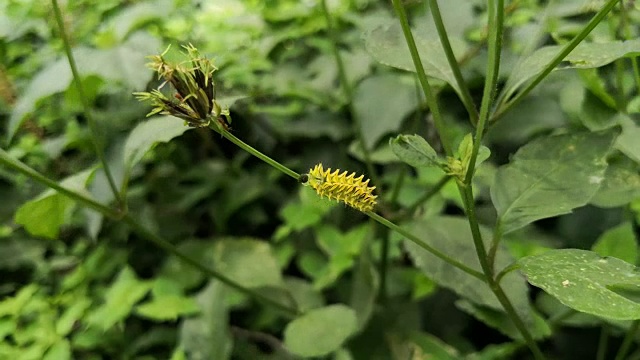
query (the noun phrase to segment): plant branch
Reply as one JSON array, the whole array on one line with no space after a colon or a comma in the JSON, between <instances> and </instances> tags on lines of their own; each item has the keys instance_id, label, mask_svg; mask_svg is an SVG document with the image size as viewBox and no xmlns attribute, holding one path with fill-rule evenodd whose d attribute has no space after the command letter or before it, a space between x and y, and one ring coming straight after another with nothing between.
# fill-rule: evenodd
<instances>
[{"instance_id":1,"label":"plant branch","mask_svg":"<svg viewBox=\"0 0 640 360\"><path fill-rule=\"evenodd\" d=\"M485 276L481 273L452 258L427 244L411 233L383 217L373 212L366 212L365 214L374 220L393 231L394 231L402 235L409 240L446 262L470 275L481 280L485 281Z\"/></svg>"},{"instance_id":2,"label":"plant branch","mask_svg":"<svg viewBox=\"0 0 640 360\"><path fill-rule=\"evenodd\" d=\"M446 155L453 156L453 149L445 130L443 119L441 115L437 99L430 86L414 39L410 28L405 10L400 0L392 0L393 7L400 22L406 42L409 48L419 81L426 98L427 103L433 116L436 129L443 145Z\"/></svg>"},{"instance_id":3,"label":"plant branch","mask_svg":"<svg viewBox=\"0 0 640 360\"><path fill-rule=\"evenodd\" d=\"M65 29L61 11L57 0L52 0L53 8L55 17L63 42L65 51L73 76L76 87L78 92L78 96L82 104L90 131L92 140L96 153L103 168L110 187L120 208L124 208L123 199L117 187L113 176L107 163L104 151L98 137L98 130L96 121L93 117L90 105L84 91L81 78L77 68L75 60L72 53L69 39Z\"/></svg>"},{"instance_id":4,"label":"plant branch","mask_svg":"<svg viewBox=\"0 0 640 360\"><path fill-rule=\"evenodd\" d=\"M462 75L460 67L452 49L440 11L437 0L429 0L429 4L434 22L443 48L450 67L452 71L460 92L460 98L469 115L470 120L472 124L476 125L478 120L478 113L471 95Z\"/></svg>"},{"instance_id":5,"label":"plant branch","mask_svg":"<svg viewBox=\"0 0 640 360\"><path fill-rule=\"evenodd\" d=\"M182 252L169 242L161 238L144 227L128 214L124 215L118 211L110 208L79 192L65 188L20 161L13 158L8 154L4 150L0 149L0 163L16 171L57 191L61 194L83 205L91 208L110 218L121 219L126 223L138 234L144 239L153 243L162 249L174 255L187 264L197 269L206 275L222 282L232 288L246 295L259 300L267 304L284 311L292 315L298 314L298 310L279 303L261 294L243 286L228 278L222 274L203 265Z\"/></svg>"},{"instance_id":6,"label":"plant branch","mask_svg":"<svg viewBox=\"0 0 640 360\"><path fill-rule=\"evenodd\" d=\"M558 52L558 53L528 85L525 89L520 92L511 100L503 99L503 103L499 107L492 117L492 122L503 116L506 112L512 108L522 100L527 95L563 61L565 57L575 49L602 20L613 8L620 0L608 0L601 10L592 18L582 31L578 34Z\"/></svg>"},{"instance_id":7,"label":"plant branch","mask_svg":"<svg viewBox=\"0 0 640 360\"><path fill-rule=\"evenodd\" d=\"M297 180L299 179L300 175L292 170L247 144L229 132L225 130L220 130L214 126L210 126L210 128L241 148L251 154L273 167L287 175Z\"/></svg>"},{"instance_id":8,"label":"plant branch","mask_svg":"<svg viewBox=\"0 0 640 360\"><path fill-rule=\"evenodd\" d=\"M407 214L413 214L421 204L425 203L440 192L445 185L453 178L448 175L444 175L440 180L429 189L419 198L411 205L407 208Z\"/></svg>"},{"instance_id":9,"label":"plant branch","mask_svg":"<svg viewBox=\"0 0 640 360\"><path fill-rule=\"evenodd\" d=\"M500 65L500 56L502 48L502 43L504 19L504 0L497 0L497 5L495 0L488 1L489 20L488 21L490 32L488 40L488 55L487 72L481 105L479 119L476 130L472 151L464 181L465 186L471 186L472 179L475 171L476 160L478 155L485 129L488 122L493 101L495 97Z\"/></svg>"}]
</instances>

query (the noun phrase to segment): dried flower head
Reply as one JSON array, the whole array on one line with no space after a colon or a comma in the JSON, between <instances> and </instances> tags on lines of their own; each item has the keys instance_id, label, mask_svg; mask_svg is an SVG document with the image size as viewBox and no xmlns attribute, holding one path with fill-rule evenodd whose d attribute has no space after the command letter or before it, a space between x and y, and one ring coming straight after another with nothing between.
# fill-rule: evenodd
<instances>
[{"instance_id":1,"label":"dried flower head","mask_svg":"<svg viewBox=\"0 0 640 360\"><path fill-rule=\"evenodd\" d=\"M339 168L332 172L330 168L324 170L322 164L318 164L314 168L310 169L309 173L301 176L301 182L305 185L311 186L321 197L326 197L340 201L358 210L365 212L373 210L376 204L377 195L372 194L375 187L368 187L369 179L363 182L364 174L356 178L354 173L347 175L346 171L341 174Z\"/></svg>"},{"instance_id":2,"label":"dried flower head","mask_svg":"<svg viewBox=\"0 0 640 360\"><path fill-rule=\"evenodd\" d=\"M147 116L162 114L175 116L185 120L188 125L196 127L208 126L213 118L217 121L213 122L218 128L227 130L231 120L228 109L223 109L215 99L215 84L213 80L213 74L217 69L209 59L202 57L197 49L193 45L184 46L189 61L181 64L175 64L165 61L164 56L169 49L159 55L150 56L151 62L147 65L158 73L159 77L165 80L158 88L149 92L138 92L133 94L141 101L150 101L153 107L152 111ZM159 90L168 82L174 90L173 97L168 97Z\"/></svg>"}]
</instances>

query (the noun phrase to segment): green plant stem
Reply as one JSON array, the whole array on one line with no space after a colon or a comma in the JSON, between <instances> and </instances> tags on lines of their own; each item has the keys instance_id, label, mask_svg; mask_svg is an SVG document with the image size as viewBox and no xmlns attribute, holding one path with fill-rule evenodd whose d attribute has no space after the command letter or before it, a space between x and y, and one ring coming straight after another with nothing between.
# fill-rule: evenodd
<instances>
[{"instance_id":1,"label":"green plant stem","mask_svg":"<svg viewBox=\"0 0 640 360\"><path fill-rule=\"evenodd\" d=\"M363 153L363 155L369 176L374 184L380 184L378 177L372 162L371 157L370 150L366 144L364 135L362 129L362 123L360 119L357 115L353 103L353 89L349 80L346 74L344 63L338 47L339 41L340 40L337 32L334 26L325 0L321 0L322 11L326 20L328 33L332 44L332 48L337 67L341 85L345 94L350 113L354 121L354 130Z\"/></svg>"},{"instance_id":2,"label":"green plant stem","mask_svg":"<svg viewBox=\"0 0 640 360\"><path fill-rule=\"evenodd\" d=\"M93 144L97 155L105 173L107 180L116 200L121 208L124 208L124 203L116 185L114 178L107 163L106 158L98 137L97 123L93 117L91 109L87 98L85 94L80 75L77 69L76 63L72 53L69 39L65 29L61 11L57 0L52 0L52 3L55 17L63 42L65 51L73 76L76 87L78 92L78 96L82 104L90 131Z\"/></svg>"},{"instance_id":3,"label":"green plant stem","mask_svg":"<svg viewBox=\"0 0 640 360\"><path fill-rule=\"evenodd\" d=\"M297 180L298 180L300 176L299 174L271 158L247 144L229 132L225 130L220 130L215 127L216 126L212 124L211 129L215 131L239 147L275 168L280 171L289 176Z\"/></svg>"},{"instance_id":4,"label":"green plant stem","mask_svg":"<svg viewBox=\"0 0 640 360\"><path fill-rule=\"evenodd\" d=\"M471 185L464 187L460 187L466 206L466 211L470 226L475 248L487 283L492 291L494 293L512 321L521 334L536 359L546 359L541 351L522 320L499 284L494 277L494 271L489 263L480 230L475 211L475 205Z\"/></svg>"},{"instance_id":5,"label":"green plant stem","mask_svg":"<svg viewBox=\"0 0 640 360\"><path fill-rule=\"evenodd\" d=\"M514 263L510 265L501 270L495 277L495 282L499 284L500 284L504 276L505 276L511 272L516 270L520 268L519 264L515 263Z\"/></svg>"},{"instance_id":6,"label":"green plant stem","mask_svg":"<svg viewBox=\"0 0 640 360\"><path fill-rule=\"evenodd\" d=\"M118 210L102 204L86 195L64 187L57 182L41 174L37 171L20 161L10 156L7 152L0 148L0 164L1 164L34 180L41 183L50 188L55 190L64 195L86 206L95 210L108 217L115 219L122 218L123 214Z\"/></svg>"},{"instance_id":7,"label":"green plant stem","mask_svg":"<svg viewBox=\"0 0 640 360\"><path fill-rule=\"evenodd\" d=\"M409 240L446 262L472 276L485 281L485 276L481 273L461 263L427 244L411 233L379 215L370 211L365 213L365 214L382 225L402 235Z\"/></svg>"},{"instance_id":8,"label":"green plant stem","mask_svg":"<svg viewBox=\"0 0 640 360\"><path fill-rule=\"evenodd\" d=\"M411 205L408 207L407 212L408 214L412 214L416 211L419 206L428 201L434 196L439 193L442 189L452 178L452 176L444 175L440 180L429 189L419 198Z\"/></svg>"},{"instance_id":9,"label":"green plant stem","mask_svg":"<svg viewBox=\"0 0 640 360\"><path fill-rule=\"evenodd\" d=\"M498 248L502 238L502 228L500 219L498 219L494 228L492 241L491 246L489 250L488 256L490 267L495 270L494 264L495 266L495 260Z\"/></svg>"},{"instance_id":10,"label":"green plant stem","mask_svg":"<svg viewBox=\"0 0 640 360\"><path fill-rule=\"evenodd\" d=\"M489 17L488 24L490 31L488 39L488 54L487 73L480 110L479 120L477 126L472 151L464 181L467 186L471 186L472 179L475 171L476 160L478 155L485 129L488 122L493 101L495 97L500 65L500 56L502 47L502 43L504 19L504 0L489 0L488 5Z\"/></svg>"},{"instance_id":11,"label":"green plant stem","mask_svg":"<svg viewBox=\"0 0 640 360\"><path fill-rule=\"evenodd\" d=\"M427 103L431 111L434 121L435 127L447 156L453 156L453 149L445 130L444 122L441 115L437 99L430 86L418 51L410 28L405 10L400 0L392 0L392 4L400 22L406 42L408 46L420 84L425 95Z\"/></svg>"},{"instance_id":12,"label":"green plant stem","mask_svg":"<svg viewBox=\"0 0 640 360\"><path fill-rule=\"evenodd\" d=\"M473 125L477 124L478 118L478 113L475 105L461 72L460 67L452 49L440 11L437 0L429 0L429 4L434 22L448 62L460 91L460 98L469 115L470 120Z\"/></svg>"},{"instance_id":13,"label":"green plant stem","mask_svg":"<svg viewBox=\"0 0 640 360\"><path fill-rule=\"evenodd\" d=\"M605 360L606 358L606 354L608 346L609 333L607 325L603 325L601 328L596 356L596 360Z\"/></svg>"},{"instance_id":14,"label":"green plant stem","mask_svg":"<svg viewBox=\"0 0 640 360\"><path fill-rule=\"evenodd\" d=\"M555 69L558 64L563 61L566 56L577 47L614 7L620 0L609 0L603 7L589 22L582 31L578 34L558 52L558 53L531 82L530 81L525 89L520 92L511 100L503 99L503 103L499 105L498 109L492 117L492 122L500 118L509 110L521 101L527 95L545 78Z\"/></svg>"},{"instance_id":15,"label":"green plant stem","mask_svg":"<svg viewBox=\"0 0 640 360\"><path fill-rule=\"evenodd\" d=\"M284 311L292 315L298 314L297 310L285 305L283 305L263 295L241 285L219 273L201 264L187 255L183 253L170 243L156 235L144 227L128 214L123 214L117 210L112 209L81 193L63 187L56 182L41 174L27 165L13 158L8 154L4 150L0 149L0 163L13 170L16 171L57 191L61 194L70 198L85 206L93 209L108 217L116 219L121 219L126 223L139 235L144 239L151 242L157 246L179 258L187 264L197 269L206 275L222 282L232 288L246 295L259 300L264 303Z\"/></svg>"},{"instance_id":16,"label":"green plant stem","mask_svg":"<svg viewBox=\"0 0 640 360\"><path fill-rule=\"evenodd\" d=\"M621 345L616 355L615 360L624 360L629 350L631 345L633 342L637 332L640 324L640 320L634 320L631 325L625 336Z\"/></svg>"}]
</instances>

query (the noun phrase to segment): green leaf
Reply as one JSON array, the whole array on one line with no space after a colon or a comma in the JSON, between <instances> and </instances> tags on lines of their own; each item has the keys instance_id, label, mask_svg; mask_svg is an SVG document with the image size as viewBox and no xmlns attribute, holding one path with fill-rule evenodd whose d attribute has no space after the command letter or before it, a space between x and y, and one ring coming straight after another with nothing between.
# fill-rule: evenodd
<instances>
[{"instance_id":1,"label":"green leaf","mask_svg":"<svg viewBox=\"0 0 640 360\"><path fill-rule=\"evenodd\" d=\"M194 299L184 296L166 295L144 303L136 307L136 313L141 316L153 320L161 321L174 320L181 316L192 315L199 312L199 308Z\"/></svg>"},{"instance_id":2,"label":"green leaf","mask_svg":"<svg viewBox=\"0 0 640 360\"><path fill-rule=\"evenodd\" d=\"M625 297L611 290L623 288L632 289L636 291L640 290L640 276L635 266L613 257L604 258L593 252L584 250L572 249L552 250L543 254L522 258L518 262L524 275L531 284L541 288L567 306L581 312L618 320L633 320L640 319L640 304Z\"/></svg>"},{"instance_id":3,"label":"green leaf","mask_svg":"<svg viewBox=\"0 0 640 360\"><path fill-rule=\"evenodd\" d=\"M123 320L129 316L134 305L144 297L145 297L151 287L151 283L147 281L142 281L138 279L132 269L125 267L118 275L105 294L105 303L93 312L88 318L88 322L100 328L105 331L109 329L118 322Z\"/></svg>"},{"instance_id":4,"label":"green leaf","mask_svg":"<svg viewBox=\"0 0 640 360\"><path fill-rule=\"evenodd\" d=\"M185 125L183 120L169 116L162 116L158 117L154 117L144 122L138 124L129 134L124 146L124 160L128 171L143 158L144 154L153 148L157 143L164 142L168 142L174 138L181 135L191 128Z\"/></svg>"},{"instance_id":5,"label":"green leaf","mask_svg":"<svg viewBox=\"0 0 640 360\"><path fill-rule=\"evenodd\" d=\"M349 307L342 305L333 305L308 311L307 313L289 323L286 328L284 334L284 344L294 354L307 357L319 356L323 356L337 350L357 329L357 320L355 312Z\"/></svg>"},{"instance_id":6,"label":"green leaf","mask_svg":"<svg viewBox=\"0 0 640 360\"><path fill-rule=\"evenodd\" d=\"M415 265L438 284L455 292L462 297L474 303L486 306L499 311L504 311L498 300L485 282L466 273L435 256L412 242L405 241L405 246ZM438 217L412 222L410 228L414 234L421 234L420 238L431 246L438 249L450 257L480 272L481 269L473 243L472 236L467 219L452 217ZM505 292L521 316L527 321L531 319L529 308L528 291L525 280L518 273L512 272L504 277L501 283ZM501 247L496 254L496 272L500 271L512 263L514 259ZM490 232L485 228L481 228L481 233L486 246L488 249L492 237Z\"/></svg>"},{"instance_id":7,"label":"green leaf","mask_svg":"<svg viewBox=\"0 0 640 360\"><path fill-rule=\"evenodd\" d=\"M640 199L640 174L638 171L638 165L627 159L610 163L605 173L603 182L596 193L590 201L590 203L599 207L609 208L622 206L628 204L636 199Z\"/></svg>"},{"instance_id":8,"label":"green leaf","mask_svg":"<svg viewBox=\"0 0 640 360\"><path fill-rule=\"evenodd\" d=\"M375 60L385 65L412 72L416 71L407 45L400 26L395 21L391 24L379 26L372 30L368 31L364 34L365 46L368 52L373 56ZM425 71L427 75L447 82L458 94L462 93L456 81L436 31L428 32L414 32L414 38ZM452 46L457 58L461 56L464 48L464 42L451 37Z\"/></svg>"},{"instance_id":9,"label":"green leaf","mask_svg":"<svg viewBox=\"0 0 640 360\"><path fill-rule=\"evenodd\" d=\"M564 60L561 69L577 68L581 69L601 67L610 63L619 58L637 55L640 51L640 39L612 42L606 43L588 43L584 42L577 46ZM563 47L563 45L542 47L531 54L524 57L516 65L511 72L511 76L508 80L505 86L505 94L507 99L511 97L519 87L540 73L544 68Z\"/></svg>"},{"instance_id":10,"label":"green leaf","mask_svg":"<svg viewBox=\"0 0 640 360\"><path fill-rule=\"evenodd\" d=\"M400 135L394 139L390 139L390 146L392 150L400 160L412 166L417 167L440 166L446 163L444 160L440 159L435 151L428 143L425 139L418 135Z\"/></svg>"},{"instance_id":11,"label":"green leaf","mask_svg":"<svg viewBox=\"0 0 640 360\"><path fill-rule=\"evenodd\" d=\"M359 120L367 149L372 149L381 136L387 133L398 131L405 117L411 113L418 107L420 100L420 95L417 91L413 78L393 74L385 74L368 77L359 84L355 90L353 101L355 115Z\"/></svg>"},{"instance_id":12,"label":"green leaf","mask_svg":"<svg viewBox=\"0 0 640 360\"><path fill-rule=\"evenodd\" d=\"M320 292L315 290L311 284L307 281L296 277L285 278L285 286L295 303L297 308L302 312L305 312L312 309L321 307L325 305L323 296Z\"/></svg>"},{"instance_id":13,"label":"green leaf","mask_svg":"<svg viewBox=\"0 0 640 360\"><path fill-rule=\"evenodd\" d=\"M151 73L143 70L147 61L146 56L159 50L160 46L158 39L146 32L139 32L130 36L126 42L110 49L97 49L82 47L73 50L73 54L77 64L78 70L82 76L96 75L113 84L119 83L123 84L126 90L143 89L151 77ZM72 83L73 78L66 58L61 58L42 70L32 79L24 93L18 100L9 119L6 139L11 140L22 122L29 114L36 110L37 103L48 96L65 91Z\"/></svg>"},{"instance_id":14,"label":"green leaf","mask_svg":"<svg viewBox=\"0 0 640 360\"><path fill-rule=\"evenodd\" d=\"M230 359L233 342L228 330L228 312L225 300L227 294L227 290L226 286L216 280L212 280L205 289L197 295L196 300L202 311L200 315L196 317L184 320L180 329L179 345L184 351L188 355L187 358L193 360L207 360L212 359L221 360Z\"/></svg>"},{"instance_id":15,"label":"green leaf","mask_svg":"<svg viewBox=\"0 0 640 360\"><path fill-rule=\"evenodd\" d=\"M217 271L246 287L279 286L283 284L281 273L276 259L272 252L270 245L264 241L245 238L243 239L224 239L217 242L214 247L214 265Z\"/></svg>"},{"instance_id":16,"label":"green leaf","mask_svg":"<svg viewBox=\"0 0 640 360\"><path fill-rule=\"evenodd\" d=\"M71 345L68 340L64 339L60 339L54 343L47 351L45 355L42 359L45 360L63 360L72 359Z\"/></svg>"},{"instance_id":17,"label":"green leaf","mask_svg":"<svg viewBox=\"0 0 640 360\"><path fill-rule=\"evenodd\" d=\"M571 212L574 208L586 205L602 183L607 165L605 158L609 152L616 135L613 131L603 133L584 133L550 136L534 140L520 149L509 164L501 167L496 175L494 184L491 189L491 197L498 214L501 229L507 233L525 226L534 221Z\"/></svg>"},{"instance_id":18,"label":"green leaf","mask_svg":"<svg viewBox=\"0 0 640 360\"><path fill-rule=\"evenodd\" d=\"M637 139L640 139L640 126L636 125L633 120L627 118L621 120L622 131L616 142L616 148L633 160L640 165L640 141Z\"/></svg>"},{"instance_id":19,"label":"green leaf","mask_svg":"<svg viewBox=\"0 0 640 360\"><path fill-rule=\"evenodd\" d=\"M610 229L600 236L591 249L599 255L604 257L608 256L612 256L632 264L635 264L638 256L638 248L633 228L633 224L630 222L624 222L618 226Z\"/></svg>"},{"instance_id":20,"label":"green leaf","mask_svg":"<svg viewBox=\"0 0 640 360\"><path fill-rule=\"evenodd\" d=\"M53 239L57 238L60 228L65 222L69 210L74 203L71 199L52 190L47 190L40 196L21 205L15 213L14 221L18 224L23 225L28 232L33 235ZM72 191L86 193L85 187L87 182L92 174L94 170L87 170L69 177L63 180L60 185Z\"/></svg>"}]
</instances>

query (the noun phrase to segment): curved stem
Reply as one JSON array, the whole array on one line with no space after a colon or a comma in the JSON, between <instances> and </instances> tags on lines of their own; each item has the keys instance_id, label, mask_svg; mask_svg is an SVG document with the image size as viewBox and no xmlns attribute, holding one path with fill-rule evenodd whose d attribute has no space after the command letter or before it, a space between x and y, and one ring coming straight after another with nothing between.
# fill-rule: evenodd
<instances>
[{"instance_id":1,"label":"curved stem","mask_svg":"<svg viewBox=\"0 0 640 360\"><path fill-rule=\"evenodd\" d=\"M461 263L427 244L411 233L388 220L377 214L372 212L366 212L365 214L374 220L392 230L402 235L419 246L446 262L472 276L484 281L485 277L483 274Z\"/></svg>"},{"instance_id":2,"label":"curved stem","mask_svg":"<svg viewBox=\"0 0 640 360\"><path fill-rule=\"evenodd\" d=\"M434 119L435 127L447 156L453 156L453 149L445 130L443 119L441 115L437 99L430 86L411 31L405 10L400 0L392 0L393 7L399 19L407 45L409 49L417 74L421 86Z\"/></svg>"},{"instance_id":3,"label":"curved stem","mask_svg":"<svg viewBox=\"0 0 640 360\"><path fill-rule=\"evenodd\" d=\"M224 137L244 150L265 162L271 166L282 172L287 175L297 180L299 179L300 175L292 170L247 144L229 132L225 130L218 130L215 126L211 126L211 130L212 129L220 134Z\"/></svg>"},{"instance_id":4,"label":"curved stem","mask_svg":"<svg viewBox=\"0 0 640 360\"><path fill-rule=\"evenodd\" d=\"M621 360L625 359L626 355L627 354L634 339L638 330L640 324L640 320L634 320L626 334L624 339L616 355L615 360Z\"/></svg>"},{"instance_id":5,"label":"curved stem","mask_svg":"<svg viewBox=\"0 0 640 360\"><path fill-rule=\"evenodd\" d=\"M288 313L294 315L298 314L298 310L292 308L281 304L263 295L243 286L228 278L220 273L205 266L183 253L170 243L156 235L144 227L128 214L124 215L118 211L110 208L92 199L81 193L63 187L53 180L50 179L18 160L14 159L0 148L0 163L16 171L57 191L61 194L83 205L91 208L106 216L116 219L121 219L126 223L139 235L144 239L149 241L164 250L174 255L187 264L197 269L206 275L216 279L242 293Z\"/></svg>"},{"instance_id":6,"label":"curved stem","mask_svg":"<svg viewBox=\"0 0 640 360\"><path fill-rule=\"evenodd\" d=\"M121 195L117 187L113 176L107 163L106 158L98 137L98 132L97 125L93 117L89 103L85 94L80 75L77 69L76 63L72 53L68 36L67 36L61 11L57 0L52 0L53 8L55 17L63 42L65 51L73 76L76 87L78 92L78 96L82 104L90 131L92 140L96 153L103 168L110 187L116 200L122 209L124 206Z\"/></svg>"},{"instance_id":7,"label":"curved stem","mask_svg":"<svg viewBox=\"0 0 640 360\"><path fill-rule=\"evenodd\" d=\"M488 40L488 57L487 72L481 105L479 119L476 130L472 151L464 181L467 186L470 186L475 170L476 161L481 143L490 114L491 109L496 92L496 88L499 74L500 60L500 55L502 47L502 42L504 19L504 0L497 0L497 5L495 0L488 1L489 20L488 21L490 32Z\"/></svg>"},{"instance_id":8,"label":"curved stem","mask_svg":"<svg viewBox=\"0 0 640 360\"><path fill-rule=\"evenodd\" d=\"M452 49L440 11L437 0L429 0L429 4L434 22L443 48L450 67L452 71L460 92L460 98L469 115L470 120L473 125L477 124L478 118L478 113L475 105L461 72L460 67Z\"/></svg>"},{"instance_id":9,"label":"curved stem","mask_svg":"<svg viewBox=\"0 0 640 360\"><path fill-rule=\"evenodd\" d=\"M354 121L354 129L361 147L369 176L374 184L381 184L378 180L376 172L371 159L370 150L366 144L362 128L362 123L356 113L353 103L353 89L346 74L344 63L338 47L339 41L339 36L335 29L325 0L321 0L321 6L323 14L327 23L327 28L329 36L331 40L333 52L337 67L341 85L345 94L350 113Z\"/></svg>"},{"instance_id":10,"label":"curved stem","mask_svg":"<svg viewBox=\"0 0 640 360\"><path fill-rule=\"evenodd\" d=\"M608 346L609 334L608 326L604 323L601 327L601 330L599 338L597 351L596 356L596 360L605 360L606 358L606 354Z\"/></svg>"},{"instance_id":11,"label":"curved stem","mask_svg":"<svg viewBox=\"0 0 640 360\"><path fill-rule=\"evenodd\" d=\"M608 0L604 7L592 18L582 31L578 34L558 52L558 53L532 81L528 85L525 89L520 92L511 100L503 99L506 103L502 103L492 117L492 122L503 116L506 112L512 108L517 104L541 82L566 57L569 53L574 50L602 20L613 8L620 0Z\"/></svg>"}]
</instances>

